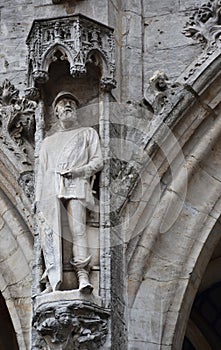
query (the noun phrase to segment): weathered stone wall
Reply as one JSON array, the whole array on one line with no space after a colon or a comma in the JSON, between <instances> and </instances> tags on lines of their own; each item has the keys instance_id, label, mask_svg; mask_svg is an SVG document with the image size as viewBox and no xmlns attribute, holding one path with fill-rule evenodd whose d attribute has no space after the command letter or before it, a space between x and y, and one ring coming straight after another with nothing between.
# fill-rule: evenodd
<instances>
[{"instance_id":1,"label":"weathered stone wall","mask_svg":"<svg viewBox=\"0 0 221 350\"><path fill-rule=\"evenodd\" d=\"M1 82L6 77L23 90L26 84L27 62L27 49L25 42L33 20L41 18L59 17L76 13L81 13L89 17L114 27L116 32L116 52L117 72L116 76L118 84L115 94L118 100L125 99L138 99L142 98L144 90L148 86L148 81L155 70L165 70L169 77L176 78L183 72L186 67L200 52L200 47L182 34L183 27L186 22L188 14L202 4L202 0L194 1L169 0L165 2L157 1L120 1L108 0L70 1L55 6L50 0L24 1L10 1L1 4L1 30L0 34L1 40L0 73Z\"/></svg>"}]
</instances>

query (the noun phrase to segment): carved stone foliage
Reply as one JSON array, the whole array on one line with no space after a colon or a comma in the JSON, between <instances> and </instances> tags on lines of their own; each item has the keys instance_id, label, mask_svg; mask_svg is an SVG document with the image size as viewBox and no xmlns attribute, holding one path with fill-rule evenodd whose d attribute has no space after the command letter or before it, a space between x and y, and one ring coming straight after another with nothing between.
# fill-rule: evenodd
<instances>
[{"instance_id":1,"label":"carved stone foliage","mask_svg":"<svg viewBox=\"0 0 221 350\"><path fill-rule=\"evenodd\" d=\"M107 311L88 302L79 301L65 302L60 301L58 302L44 304L39 307L35 313L33 323L38 335L35 340L34 349L42 349L42 341L44 340L50 350L74 350L72 349L87 350L99 349L104 344L108 330L108 319L109 315Z\"/></svg>"},{"instance_id":2,"label":"carved stone foliage","mask_svg":"<svg viewBox=\"0 0 221 350\"><path fill-rule=\"evenodd\" d=\"M87 63L93 63L101 66L102 70L101 84L108 89L115 87L116 83L113 76L115 68L114 61L114 48L113 29L106 26L81 15L71 16L53 19L37 20L34 21L27 40L27 44L29 49L29 72L35 82L44 83L49 79L48 70L50 63L59 59L64 60L68 60L70 64L70 74L74 77L86 73L87 69L86 67Z\"/></svg>"},{"instance_id":3,"label":"carved stone foliage","mask_svg":"<svg viewBox=\"0 0 221 350\"><path fill-rule=\"evenodd\" d=\"M221 22L221 0L211 0L205 3L197 10L192 14L188 22L187 22L183 33L188 37L192 37L192 38L197 40L201 43L203 47L209 46L210 47L215 47L220 46Z\"/></svg>"},{"instance_id":4,"label":"carved stone foliage","mask_svg":"<svg viewBox=\"0 0 221 350\"><path fill-rule=\"evenodd\" d=\"M34 154L33 150L34 136L34 116L36 105L36 103L19 97L19 91L6 79L0 87L0 142L5 150L10 153L11 157L18 161L20 165L19 169L26 170L33 164L33 158Z\"/></svg>"}]
</instances>

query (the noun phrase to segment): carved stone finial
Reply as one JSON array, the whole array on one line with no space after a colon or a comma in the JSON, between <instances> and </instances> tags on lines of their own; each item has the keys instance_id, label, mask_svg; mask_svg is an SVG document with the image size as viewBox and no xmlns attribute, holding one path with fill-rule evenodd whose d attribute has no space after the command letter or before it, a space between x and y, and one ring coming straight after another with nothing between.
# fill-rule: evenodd
<instances>
[{"instance_id":1,"label":"carved stone finial","mask_svg":"<svg viewBox=\"0 0 221 350\"><path fill-rule=\"evenodd\" d=\"M187 37L191 37L199 41L202 45L204 47L220 46L221 24L221 0L210 0L193 13L186 24L183 32Z\"/></svg>"},{"instance_id":2,"label":"carved stone finial","mask_svg":"<svg viewBox=\"0 0 221 350\"><path fill-rule=\"evenodd\" d=\"M33 321L33 325L37 331L39 337L36 337L38 343L44 340L50 350L66 350L77 349L81 350L90 349L99 349L104 344L108 330L108 320L109 314L107 311L88 302L78 301L71 302L67 301L65 302L60 301L58 302L50 303L41 305L36 311ZM38 348L36 343L34 347Z\"/></svg>"}]
</instances>

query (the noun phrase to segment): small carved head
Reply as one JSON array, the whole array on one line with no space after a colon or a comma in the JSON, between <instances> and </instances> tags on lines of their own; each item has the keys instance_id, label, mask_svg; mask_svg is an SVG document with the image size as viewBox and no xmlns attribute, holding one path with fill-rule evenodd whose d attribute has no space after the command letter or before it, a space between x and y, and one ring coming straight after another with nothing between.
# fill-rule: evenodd
<instances>
[{"instance_id":1,"label":"small carved head","mask_svg":"<svg viewBox=\"0 0 221 350\"><path fill-rule=\"evenodd\" d=\"M168 79L167 75L163 72L159 71L156 71L152 77L150 79L150 85L153 90L155 89L159 91L165 91L168 87L167 83Z\"/></svg>"},{"instance_id":2,"label":"small carved head","mask_svg":"<svg viewBox=\"0 0 221 350\"><path fill-rule=\"evenodd\" d=\"M61 324L65 326L69 326L72 322L72 319L71 310L66 307L62 307L58 308L55 312L55 317L59 322Z\"/></svg>"}]
</instances>

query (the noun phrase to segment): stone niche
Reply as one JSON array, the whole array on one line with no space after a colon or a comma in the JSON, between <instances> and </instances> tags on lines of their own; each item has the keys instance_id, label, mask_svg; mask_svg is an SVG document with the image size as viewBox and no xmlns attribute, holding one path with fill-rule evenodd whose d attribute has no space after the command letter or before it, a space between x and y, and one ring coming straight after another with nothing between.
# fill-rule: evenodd
<instances>
[{"instance_id":1,"label":"stone niche","mask_svg":"<svg viewBox=\"0 0 221 350\"><path fill-rule=\"evenodd\" d=\"M57 291L45 292L47 284L44 278L45 263L41 248L40 232L41 224L38 212L34 213L36 219L33 295L33 326L33 349L98 349L105 341L105 337L108 332L109 296L110 281L108 280L110 265L110 255L108 250L109 224L109 211L107 202L109 187L107 155L109 130L108 121L108 102L111 98L111 89L115 87L116 83L114 79L114 48L113 29L81 15L75 15L66 17L38 20L34 21L27 39L29 53L28 60L28 88L26 92L26 97L39 103L36 112L35 154L36 158L36 174L38 170L38 159L40 146L45 137L52 135L56 132L58 122L53 110L53 102L56 95L62 91L67 91L74 95L79 102L78 119L82 126L94 128L99 135L104 162L104 168L92 179L95 202L94 210L87 210L86 224L89 249L91 257L89 278L94 288L92 293L85 294L79 291L76 274L70 262L72 258L72 240L70 236L68 221L64 209L61 216L62 238L62 283ZM64 312L63 316L59 316L60 311Z\"/></svg>"}]
</instances>

